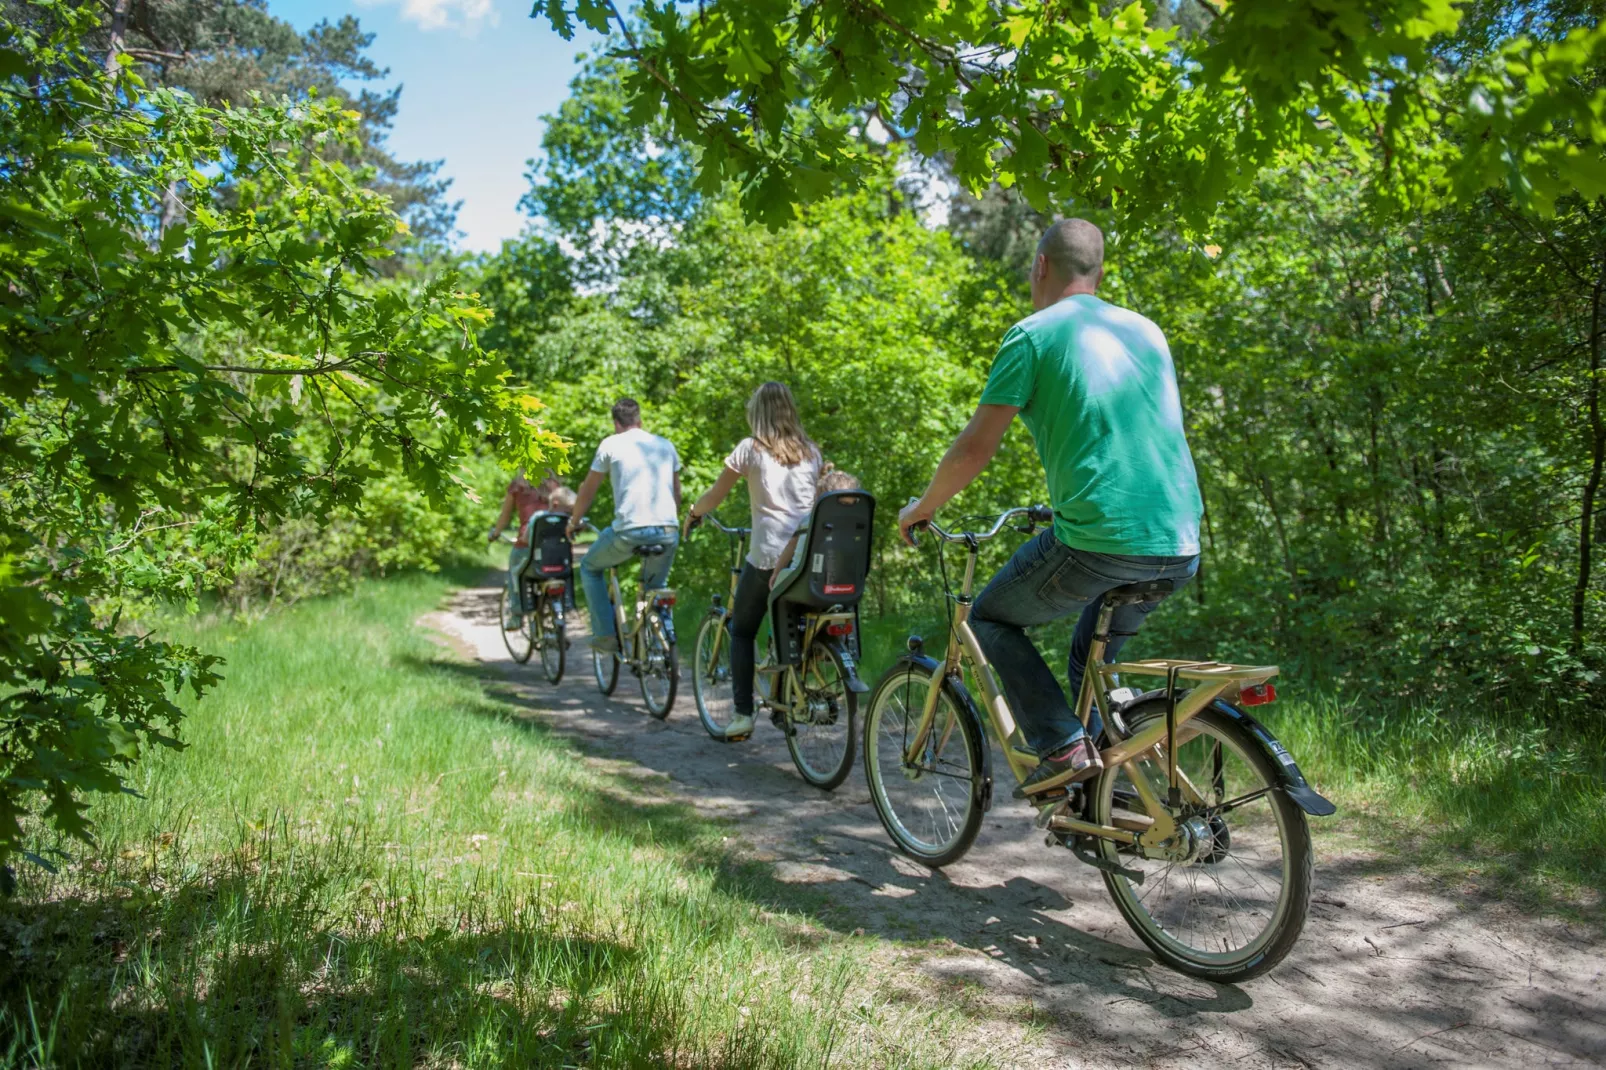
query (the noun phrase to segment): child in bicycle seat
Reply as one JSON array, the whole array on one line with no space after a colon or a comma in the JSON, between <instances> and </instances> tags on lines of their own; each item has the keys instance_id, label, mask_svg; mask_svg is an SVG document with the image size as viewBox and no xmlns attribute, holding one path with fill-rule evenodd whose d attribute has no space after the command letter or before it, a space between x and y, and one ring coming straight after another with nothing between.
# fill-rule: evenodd
<instances>
[{"instance_id":1,"label":"child in bicycle seat","mask_svg":"<svg viewBox=\"0 0 1606 1070\"><path fill-rule=\"evenodd\" d=\"M791 578L802 564L798 552L801 539L813 520L812 510L796 528L777 559L783 564L774 570L770 582L770 590L774 590L780 582ZM826 462L816 482L816 502L825 495L829 493L862 489L862 484L856 477Z\"/></svg>"},{"instance_id":2,"label":"child in bicycle seat","mask_svg":"<svg viewBox=\"0 0 1606 1070\"><path fill-rule=\"evenodd\" d=\"M528 524L533 517L549 507L550 495L559 484L555 476L549 468L540 484L532 484L521 467L507 487L498 518L489 530L488 541L493 543L499 540L504 530L517 515L516 539L509 555L507 574L507 588L509 604L512 610L506 623L508 630L516 630L522 626L522 606L517 577L529 561L531 550L528 538Z\"/></svg>"},{"instance_id":3,"label":"child in bicycle seat","mask_svg":"<svg viewBox=\"0 0 1606 1070\"><path fill-rule=\"evenodd\" d=\"M569 487L560 485L552 491L548 504L548 512L571 515L577 496L576 492Z\"/></svg>"}]
</instances>

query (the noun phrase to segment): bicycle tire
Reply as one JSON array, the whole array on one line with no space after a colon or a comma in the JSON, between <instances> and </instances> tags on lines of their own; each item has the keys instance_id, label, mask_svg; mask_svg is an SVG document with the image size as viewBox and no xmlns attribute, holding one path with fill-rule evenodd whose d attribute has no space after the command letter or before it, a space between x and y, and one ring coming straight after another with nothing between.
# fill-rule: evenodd
<instances>
[{"instance_id":1,"label":"bicycle tire","mask_svg":"<svg viewBox=\"0 0 1606 1070\"><path fill-rule=\"evenodd\" d=\"M907 776L902 757L903 730L910 717L917 721L934 669L918 663L901 661L886 672L873 690L864 720L864 765L872 801L884 828L902 852L930 867L939 868L964 857L979 832L984 814L976 782L984 773L985 736L971 706L951 681L945 682L939 696L939 722L958 731L931 732L926 759L932 772L915 771ZM909 823L930 824L938 834L935 814L950 815L957 810L963 818L949 822L949 831L924 840L916 836ZM926 783L938 806L921 805L923 791L903 789L901 785ZM933 753L940 736L943 743L941 753ZM894 796L904 799L901 815ZM938 763L949 762L954 768L941 770ZM887 734L895 717L898 731Z\"/></svg>"},{"instance_id":2,"label":"bicycle tire","mask_svg":"<svg viewBox=\"0 0 1606 1070\"><path fill-rule=\"evenodd\" d=\"M801 674L807 688L808 670L823 658L831 663L840 689L840 697L833 696L833 701L840 701L843 707L829 727L842 726L840 758L830 754L818 767L800 752L809 747L810 738L827 739L826 732L812 738L809 730L820 726L812 722L804 724L792 721L792 730L786 737L788 749L795 766L806 782L823 790L834 790L846 779L853 765L856 744L857 696L847 686L849 674L838 650L829 644L814 642Z\"/></svg>"},{"instance_id":3,"label":"bicycle tire","mask_svg":"<svg viewBox=\"0 0 1606 1070\"><path fill-rule=\"evenodd\" d=\"M643 666L639 672L638 680L644 703L650 715L659 720L666 720L677 698L679 677L677 643L669 639L667 631L657 613L649 613L643 627L641 650ZM664 692L660 701L649 688L649 682L655 678L664 680ZM652 670L651 664L656 657L662 657L661 677Z\"/></svg>"},{"instance_id":4,"label":"bicycle tire","mask_svg":"<svg viewBox=\"0 0 1606 1070\"><path fill-rule=\"evenodd\" d=\"M527 663L533 651L534 643L532 633L531 614L524 614L518 629L510 631L507 627L511 610L510 601L507 589L504 584L499 601L499 625L505 645L511 657L519 664ZM515 646L513 635L518 635L522 641Z\"/></svg>"},{"instance_id":5,"label":"bicycle tire","mask_svg":"<svg viewBox=\"0 0 1606 1070\"><path fill-rule=\"evenodd\" d=\"M541 651L543 669L548 682L555 685L561 682L566 666L567 634L561 601L544 598L541 608L542 620L541 630L542 634Z\"/></svg>"},{"instance_id":6,"label":"bicycle tire","mask_svg":"<svg viewBox=\"0 0 1606 1070\"><path fill-rule=\"evenodd\" d=\"M1192 732L1178 746L1178 765L1186 771L1201 752L1192 748L1196 740L1217 740L1217 750L1209 753L1216 779L1224 783L1227 748L1234 763L1235 787L1224 794L1240 797L1263 786L1266 793L1233 812L1232 824L1206 811L1198 817L1209 826L1210 846L1198 861L1166 863L1121 853L1111 841L1095 841L1102 859L1128 867L1148 867L1150 879L1164 872L1152 895L1170 887L1175 867L1182 865L1184 876L1176 882L1178 891L1188 884L1182 924L1197 911L1209 911L1210 887L1201 895L1196 874L1205 870L1229 904L1220 912L1230 917L1254 917L1258 913L1240 909L1246 900L1230 892L1219 873L1234 874L1224 863L1233 861L1259 890L1245 892L1251 902L1268 887L1270 869L1262 865L1259 877L1250 866L1258 864L1244 844L1264 842L1267 834L1256 823L1260 799L1266 799L1281 850L1279 896L1267 912L1271 919L1261 934L1241 948L1214 952L1188 945L1152 914L1138 890L1144 886L1116 873L1103 872L1105 884L1123 918L1159 959L1180 972L1220 983L1236 983L1258 977L1276 966L1296 944L1306 919L1313 882L1313 850L1306 814L1277 787L1280 773L1252 735L1231 715L1209 707L1182 726ZM1122 776L1130 778L1132 766L1152 766L1148 776L1164 797L1164 770L1156 758L1102 771L1094 782L1089 804L1092 821L1110 825ZM1122 714L1131 735L1166 714L1164 699L1151 699ZM1238 766L1253 773L1238 782ZM1229 936L1237 931L1229 919L1225 928Z\"/></svg>"},{"instance_id":7,"label":"bicycle tire","mask_svg":"<svg viewBox=\"0 0 1606 1070\"><path fill-rule=\"evenodd\" d=\"M600 652L593 647L591 654L594 679L601 694L611 696L617 687L620 661L617 654Z\"/></svg>"},{"instance_id":8,"label":"bicycle tire","mask_svg":"<svg viewBox=\"0 0 1606 1070\"><path fill-rule=\"evenodd\" d=\"M702 725L711 738L725 743L725 728L735 716L734 693L729 661L731 638L725 630L728 614L724 612L711 612L700 627L695 641L692 683L694 700ZM724 632L724 641L719 643L717 655L712 652L717 637Z\"/></svg>"}]
</instances>

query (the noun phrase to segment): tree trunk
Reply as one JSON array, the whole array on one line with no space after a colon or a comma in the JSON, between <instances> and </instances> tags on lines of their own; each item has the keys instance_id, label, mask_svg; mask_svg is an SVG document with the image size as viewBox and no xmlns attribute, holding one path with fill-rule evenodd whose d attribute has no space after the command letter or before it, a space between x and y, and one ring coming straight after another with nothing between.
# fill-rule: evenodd
<instances>
[{"instance_id":1,"label":"tree trunk","mask_svg":"<svg viewBox=\"0 0 1606 1070\"><path fill-rule=\"evenodd\" d=\"M1606 270L1602 270L1592 290L1589 348L1589 373L1586 390L1586 401L1589 418L1590 472L1581 498L1582 514L1580 519L1578 579L1572 595L1572 649L1575 654L1582 650L1588 592L1591 582L1593 521L1606 460L1606 428L1603 424L1600 404L1602 307L1603 289L1606 285Z\"/></svg>"},{"instance_id":2,"label":"tree trunk","mask_svg":"<svg viewBox=\"0 0 1606 1070\"><path fill-rule=\"evenodd\" d=\"M124 51L127 22L132 0L114 0L111 19L109 43L104 62L104 69L109 74L115 73L118 67L118 57Z\"/></svg>"}]
</instances>

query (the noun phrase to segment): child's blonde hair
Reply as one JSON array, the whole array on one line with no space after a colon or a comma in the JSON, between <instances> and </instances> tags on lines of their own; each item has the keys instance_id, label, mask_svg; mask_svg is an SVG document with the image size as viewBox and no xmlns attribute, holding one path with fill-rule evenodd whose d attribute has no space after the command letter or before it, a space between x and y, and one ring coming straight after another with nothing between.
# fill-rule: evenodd
<instances>
[{"instance_id":1,"label":"child's blonde hair","mask_svg":"<svg viewBox=\"0 0 1606 1070\"><path fill-rule=\"evenodd\" d=\"M837 468L832 463L826 462L817 480L816 493L817 498L831 492L858 490L863 488L858 478L851 474Z\"/></svg>"},{"instance_id":2,"label":"child's blonde hair","mask_svg":"<svg viewBox=\"0 0 1606 1070\"><path fill-rule=\"evenodd\" d=\"M565 486L559 486L550 493L548 501L549 511L567 513L572 512L577 496L575 491Z\"/></svg>"},{"instance_id":3,"label":"child's blonde hair","mask_svg":"<svg viewBox=\"0 0 1606 1070\"><path fill-rule=\"evenodd\" d=\"M761 384L746 403L746 416L756 444L783 466L792 467L818 454L817 448L804 432L795 402L789 388L780 382L771 381Z\"/></svg>"}]
</instances>

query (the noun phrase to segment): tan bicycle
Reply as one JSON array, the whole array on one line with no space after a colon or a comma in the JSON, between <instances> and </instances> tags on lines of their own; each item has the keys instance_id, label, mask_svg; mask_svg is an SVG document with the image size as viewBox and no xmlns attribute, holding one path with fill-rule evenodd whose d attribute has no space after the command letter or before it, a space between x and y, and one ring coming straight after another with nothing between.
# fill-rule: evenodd
<instances>
[{"instance_id":1,"label":"tan bicycle","mask_svg":"<svg viewBox=\"0 0 1606 1070\"><path fill-rule=\"evenodd\" d=\"M642 589L638 583L632 610L623 599L616 566L605 570L610 603L606 610L613 617L620 648L617 653L604 652L593 647L591 653L594 679L602 695L611 696L617 687L621 664L626 665L638 679L643 700L650 715L659 720L667 719L678 692L679 674L678 648L672 610L678 597L674 588ZM637 560L657 556L669 551L663 544L634 547L632 554ZM595 533L596 528L586 521L583 526Z\"/></svg>"},{"instance_id":2,"label":"tan bicycle","mask_svg":"<svg viewBox=\"0 0 1606 1070\"><path fill-rule=\"evenodd\" d=\"M857 713L860 696L870 689L856 675L857 605L869 559L865 551L862 568L846 561L841 570L854 575L833 575L832 593L819 598L809 592L811 570L802 570L788 589L772 592L781 602L778 610L772 606L772 618L784 633L779 652L773 627L765 656L755 670L756 706L770 711L774 722L783 732L795 766L808 783L829 791L840 785L851 772L855 755ZM717 594L698 633L694 651L693 692L702 723L711 737L722 742L740 742L724 731L735 715L729 655L731 641L729 622L749 529L728 527L711 515L700 518L727 535L731 544L731 581L728 603L722 605ZM834 550L827 543L840 533L850 548L855 525L864 533L860 544L867 552L873 500L864 492L838 492L825 505L831 534L810 532L804 550L807 558L810 543L821 547L821 573ZM856 552L842 555L857 560Z\"/></svg>"},{"instance_id":3,"label":"tan bicycle","mask_svg":"<svg viewBox=\"0 0 1606 1070\"><path fill-rule=\"evenodd\" d=\"M1124 919L1161 960L1183 972L1221 982L1245 981L1272 968L1294 947L1307 915L1314 865L1307 815L1328 816L1336 808L1307 784L1287 750L1245 708L1273 701L1278 667L1161 658L1106 664L1103 657L1117 607L1161 600L1173 589L1169 579L1119 586L1104 595L1075 713L1086 726L1095 707L1105 723L1100 752L1105 768L1094 780L1030 797L1050 847L1063 847L1099 870ZM877 814L900 850L934 868L955 862L971 847L993 798L992 753L982 727L985 721L1015 779L1023 780L1040 759L1025 743L1006 698L969 623L979 546L1016 520L1024 533L1053 520L1047 506L1006 511L986 532L951 532L928 525L941 544L960 543L968 554L958 592L951 589L951 629L942 661L928 657L918 636L872 692L864 725L865 770ZM1163 680L1165 685L1140 694L1122 685L1122 676ZM966 671L983 700L979 709L966 682Z\"/></svg>"}]
</instances>

